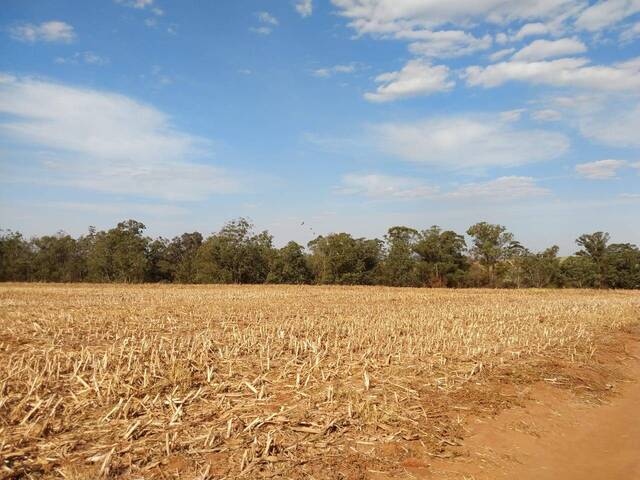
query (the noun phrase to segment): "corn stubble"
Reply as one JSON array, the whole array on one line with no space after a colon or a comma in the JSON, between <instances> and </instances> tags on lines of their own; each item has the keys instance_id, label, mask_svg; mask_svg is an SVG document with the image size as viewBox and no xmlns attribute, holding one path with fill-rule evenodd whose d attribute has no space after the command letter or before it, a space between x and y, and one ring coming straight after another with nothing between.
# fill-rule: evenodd
<instances>
[{"instance_id":1,"label":"corn stubble","mask_svg":"<svg viewBox=\"0 0 640 480\"><path fill-rule=\"evenodd\" d=\"M471 394L486 383L532 381L550 376L538 366L558 363L588 365L601 338L639 321L640 313L639 292L438 290L365 287L28 285L7 284L0 286L0 478L311 478L349 478L375 471L394 472L394 463L377 454L376 445L418 442L432 455L440 455L459 440L460 429L455 420L460 411L477 409L488 396ZM359 461L364 471L353 470ZM562 383L560 373L552 381Z\"/></svg>"}]
</instances>

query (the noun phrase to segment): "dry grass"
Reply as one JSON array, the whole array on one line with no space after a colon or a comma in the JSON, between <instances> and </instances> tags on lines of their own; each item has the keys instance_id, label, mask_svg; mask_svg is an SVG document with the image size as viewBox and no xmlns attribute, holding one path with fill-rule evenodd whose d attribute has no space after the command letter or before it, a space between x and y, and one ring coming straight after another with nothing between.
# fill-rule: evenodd
<instances>
[{"instance_id":1,"label":"dry grass","mask_svg":"<svg viewBox=\"0 0 640 480\"><path fill-rule=\"evenodd\" d=\"M559 384L582 379L568 376L568 366L590 366L601 339L640 319L639 292L436 290L345 287L189 286L73 286L4 284L0 286L0 478L43 478L93 479L99 476L117 478L365 478L373 471L396 472L397 461L380 453L379 445L418 442L435 456L460 439L457 412L499 408L510 401L495 388L498 383L531 382L543 378Z\"/></svg>"}]
</instances>

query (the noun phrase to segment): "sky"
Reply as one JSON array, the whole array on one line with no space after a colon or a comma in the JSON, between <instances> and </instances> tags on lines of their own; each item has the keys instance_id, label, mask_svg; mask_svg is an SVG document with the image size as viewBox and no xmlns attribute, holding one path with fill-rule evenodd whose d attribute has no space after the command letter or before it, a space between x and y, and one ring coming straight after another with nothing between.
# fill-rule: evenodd
<instances>
[{"instance_id":1,"label":"sky","mask_svg":"<svg viewBox=\"0 0 640 480\"><path fill-rule=\"evenodd\" d=\"M393 224L425 229L435 224L461 233L478 220L504 225L534 251L557 243L565 255L576 250L574 239L582 233L604 230L616 241L640 244L640 0L219 0L212 2L185 0L0 0L0 228L20 231L27 236L63 231L79 236L91 225L106 229L130 217L146 223L148 235L171 237L186 231L216 232L226 221L242 216L272 233L277 246L291 239L304 244L319 234L347 231L357 236L381 237Z\"/></svg>"}]
</instances>

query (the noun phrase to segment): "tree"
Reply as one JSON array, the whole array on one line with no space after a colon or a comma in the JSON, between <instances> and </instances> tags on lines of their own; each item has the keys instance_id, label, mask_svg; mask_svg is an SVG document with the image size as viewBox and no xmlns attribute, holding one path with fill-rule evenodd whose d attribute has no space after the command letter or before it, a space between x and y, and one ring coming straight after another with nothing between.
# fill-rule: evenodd
<instances>
[{"instance_id":1,"label":"tree","mask_svg":"<svg viewBox=\"0 0 640 480\"><path fill-rule=\"evenodd\" d=\"M103 282L114 282L135 283L144 281L147 264L147 248L148 240L142 234L146 227L140 222L133 220L129 220L118 223L117 227L105 232L92 233L92 245L87 262L88 262L89 278L94 281Z\"/></svg>"},{"instance_id":2,"label":"tree","mask_svg":"<svg viewBox=\"0 0 640 480\"><path fill-rule=\"evenodd\" d=\"M605 256L606 260L606 267L604 283L611 288L628 289L640 289L640 249L635 245L627 244L612 244L607 247Z\"/></svg>"},{"instance_id":3,"label":"tree","mask_svg":"<svg viewBox=\"0 0 640 480\"><path fill-rule=\"evenodd\" d=\"M595 273L595 286L603 289L606 285L606 280L607 260L606 256L607 250L607 245L610 237L608 233L604 232L597 232L590 234L582 234L575 242L583 248L575 254L587 258L592 262Z\"/></svg>"},{"instance_id":4,"label":"tree","mask_svg":"<svg viewBox=\"0 0 640 480\"><path fill-rule=\"evenodd\" d=\"M242 218L229 222L216 234L211 236L199 247L195 259L195 278L198 283L264 283L269 272L269 268L273 254L272 237L265 231L258 234L253 234L253 226L247 219Z\"/></svg>"},{"instance_id":5,"label":"tree","mask_svg":"<svg viewBox=\"0 0 640 480\"><path fill-rule=\"evenodd\" d=\"M417 271L417 266L413 251L415 243L418 237L418 232L414 229L401 226L397 226L389 229L385 237L386 255L381 266L380 283L392 286L417 286L419 282Z\"/></svg>"},{"instance_id":6,"label":"tree","mask_svg":"<svg viewBox=\"0 0 640 480\"><path fill-rule=\"evenodd\" d=\"M414 252L419 256L421 275L430 286L462 286L465 274L469 268L469 262L465 256L466 244L464 237L452 231L442 231L440 227L434 226L421 232L417 241L413 248Z\"/></svg>"},{"instance_id":7,"label":"tree","mask_svg":"<svg viewBox=\"0 0 640 480\"><path fill-rule=\"evenodd\" d=\"M277 251L273 257L267 279L267 283L285 284L306 284L311 282L312 278L311 272L307 264L307 260L303 250L303 247L295 242L291 241L285 246Z\"/></svg>"},{"instance_id":8,"label":"tree","mask_svg":"<svg viewBox=\"0 0 640 480\"><path fill-rule=\"evenodd\" d=\"M87 265L86 258L80 249L76 240L64 232L60 232L56 235L52 236L43 236L32 241L33 249L32 271L33 279L38 281L55 282L78 282L85 279L87 271Z\"/></svg>"},{"instance_id":9,"label":"tree","mask_svg":"<svg viewBox=\"0 0 640 480\"><path fill-rule=\"evenodd\" d=\"M373 284L375 279L375 272L381 258L381 244L380 240L355 239L348 233L339 233L326 236L320 236L308 243L311 252L310 263L317 284Z\"/></svg>"},{"instance_id":10,"label":"tree","mask_svg":"<svg viewBox=\"0 0 640 480\"><path fill-rule=\"evenodd\" d=\"M196 255L203 242L203 236L198 232L191 233L185 233L178 237L173 238L166 248L163 260L160 265L161 269L166 272L171 282L186 283L196 283Z\"/></svg>"},{"instance_id":11,"label":"tree","mask_svg":"<svg viewBox=\"0 0 640 480\"><path fill-rule=\"evenodd\" d=\"M512 234L508 232L504 226L491 224L484 222L480 222L470 227L466 233L473 238L473 245L471 252L474 258L482 265L487 268L489 286L496 286L495 266L501 261L507 258L517 248Z\"/></svg>"},{"instance_id":12,"label":"tree","mask_svg":"<svg viewBox=\"0 0 640 480\"><path fill-rule=\"evenodd\" d=\"M31 276L32 270L33 253L29 244L20 233L16 232L0 230L0 281L28 281L33 280Z\"/></svg>"}]
</instances>

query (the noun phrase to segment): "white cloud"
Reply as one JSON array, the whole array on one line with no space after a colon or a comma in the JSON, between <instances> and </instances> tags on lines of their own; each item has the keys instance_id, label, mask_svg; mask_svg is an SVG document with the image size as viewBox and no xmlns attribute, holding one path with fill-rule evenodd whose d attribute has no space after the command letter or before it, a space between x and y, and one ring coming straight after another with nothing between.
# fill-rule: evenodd
<instances>
[{"instance_id":1,"label":"white cloud","mask_svg":"<svg viewBox=\"0 0 640 480\"><path fill-rule=\"evenodd\" d=\"M543 109L532 112L531 116L535 121L549 122L558 121L562 119L562 113L556 110L550 109Z\"/></svg>"},{"instance_id":2,"label":"white cloud","mask_svg":"<svg viewBox=\"0 0 640 480\"><path fill-rule=\"evenodd\" d=\"M513 109L515 110L505 111L500 113L500 119L506 122L515 122L520 120L522 116L522 114L527 110L523 109Z\"/></svg>"},{"instance_id":3,"label":"white cloud","mask_svg":"<svg viewBox=\"0 0 640 480\"><path fill-rule=\"evenodd\" d=\"M489 58L492 62L496 62L511 54L517 50L514 48L506 48L495 52L489 56Z\"/></svg>"},{"instance_id":4,"label":"white cloud","mask_svg":"<svg viewBox=\"0 0 640 480\"><path fill-rule=\"evenodd\" d=\"M467 84L471 86L482 86L486 88L496 87L510 81L523 81L533 83L561 87L576 87L608 91L640 91L640 56L630 61L616 64L609 66L589 65L589 60L582 58L566 58L549 61L528 62L524 61L508 61L490 65L486 67L474 66L466 68Z\"/></svg>"},{"instance_id":5,"label":"white cloud","mask_svg":"<svg viewBox=\"0 0 640 480\"><path fill-rule=\"evenodd\" d=\"M410 44L409 50L414 54L434 58L448 58L464 56L479 51L489 49L492 45L493 41L491 36L487 34L483 37L479 38L460 30L433 31L425 30L411 31L400 32L395 36L400 39L418 40Z\"/></svg>"},{"instance_id":6,"label":"white cloud","mask_svg":"<svg viewBox=\"0 0 640 480\"><path fill-rule=\"evenodd\" d=\"M271 14L268 12L264 11L256 13L258 20L262 23L271 25L276 26L280 23L279 22L276 17L275 17Z\"/></svg>"},{"instance_id":7,"label":"white cloud","mask_svg":"<svg viewBox=\"0 0 640 480\"><path fill-rule=\"evenodd\" d=\"M448 91L454 87L455 82L449 79L449 68L443 64L435 66L423 60L411 60L400 71L387 73L380 75L375 79L380 85L375 92L366 93L365 98L372 102L386 102L406 98Z\"/></svg>"},{"instance_id":8,"label":"white cloud","mask_svg":"<svg viewBox=\"0 0 640 480\"><path fill-rule=\"evenodd\" d=\"M541 36L549 34L549 28L546 24L540 23L528 23L523 26L516 34L513 38L516 40L521 40L527 37L532 36Z\"/></svg>"},{"instance_id":9,"label":"white cloud","mask_svg":"<svg viewBox=\"0 0 640 480\"><path fill-rule=\"evenodd\" d=\"M338 193L346 195L361 195L377 199L407 199L428 198L432 197L438 193L439 189L425 184L417 180L411 178L378 174L349 174L342 177L342 185L334 190Z\"/></svg>"},{"instance_id":10,"label":"white cloud","mask_svg":"<svg viewBox=\"0 0 640 480\"><path fill-rule=\"evenodd\" d=\"M296 11L304 18L311 16L313 12L313 5L312 0L298 0L295 6Z\"/></svg>"},{"instance_id":11,"label":"white cloud","mask_svg":"<svg viewBox=\"0 0 640 480\"><path fill-rule=\"evenodd\" d=\"M603 160L576 165L575 170L582 177L595 180L603 180L616 178L619 169L627 165L627 161L608 159L607 160Z\"/></svg>"},{"instance_id":12,"label":"white cloud","mask_svg":"<svg viewBox=\"0 0 640 480\"><path fill-rule=\"evenodd\" d=\"M24 174L21 167L35 169L27 180L107 192L173 200L200 200L213 194L232 192L238 188L238 183L223 170L205 163L195 163L189 159L206 158L205 149L210 147L208 142L176 129L168 116L154 108L118 94L72 87L41 80L3 76L0 81L0 112L8 116L0 125L0 137L6 142L27 148L32 158L40 161L36 166L21 159L6 163L16 177ZM17 149L11 153L15 158L21 155Z\"/></svg>"},{"instance_id":13,"label":"white cloud","mask_svg":"<svg viewBox=\"0 0 640 480\"><path fill-rule=\"evenodd\" d=\"M577 5L583 4L582 0L520 0L516 1L498 0L332 0L333 4L339 9L339 13L351 20L350 26L360 33L388 34L404 30L429 29L444 25L467 25L483 21L500 24L512 21L539 19L551 19L573 9Z\"/></svg>"},{"instance_id":14,"label":"white cloud","mask_svg":"<svg viewBox=\"0 0 640 480\"><path fill-rule=\"evenodd\" d=\"M327 78L337 74L350 74L356 72L358 66L354 63L350 63L352 64L337 65L330 67L326 67L317 69L312 71L312 75L323 78Z\"/></svg>"},{"instance_id":15,"label":"white cloud","mask_svg":"<svg viewBox=\"0 0 640 480\"><path fill-rule=\"evenodd\" d=\"M409 200L413 199L490 201L511 200L548 195L550 191L545 188L539 186L533 178L529 177L509 176L501 177L485 182L463 184L452 190L444 192L437 186L432 186L414 178L377 174L349 174L342 177L342 184L333 190L337 193L345 195L358 195L380 200L389 200L400 199Z\"/></svg>"},{"instance_id":16,"label":"white cloud","mask_svg":"<svg viewBox=\"0 0 640 480\"><path fill-rule=\"evenodd\" d=\"M623 105L625 106L606 107L602 110L597 110L592 113L585 114L579 117L578 122L580 132L584 136L599 143L614 147L640 147L640 104L635 104L631 106Z\"/></svg>"},{"instance_id":17,"label":"white cloud","mask_svg":"<svg viewBox=\"0 0 640 480\"><path fill-rule=\"evenodd\" d=\"M609 27L630 16L640 12L640 0L607 0L597 2L582 12L578 17L575 23L578 28L589 31L598 31Z\"/></svg>"},{"instance_id":18,"label":"white cloud","mask_svg":"<svg viewBox=\"0 0 640 480\"><path fill-rule=\"evenodd\" d=\"M77 52L71 56L67 57L56 57L54 61L59 64L71 64L76 65L80 63L85 63L85 64L101 66L109 63L109 59L108 59L90 51L86 51L84 52Z\"/></svg>"},{"instance_id":19,"label":"white cloud","mask_svg":"<svg viewBox=\"0 0 640 480\"><path fill-rule=\"evenodd\" d=\"M73 41L76 37L74 29L71 25L61 21L47 21L37 25L29 23L22 24L11 27L9 30L11 37L17 40L31 43L40 42L56 42L69 43Z\"/></svg>"},{"instance_id":20,"label":"white cloud","mask_svg":"<svg viewBox=\"0 0 640 480\"><path fill-rule=\"evenodd\" d=\"M525 198L542 196L551 194L549 190L538 185L534 179L530 177L514 176L506 176L485 182L464 184L453 191L447 193L445 197L451 199L497 200L513 200L521 198Z\"/></svg>"},{"instance_id":21,"label":"white cloud","mask_svg":"<svg viewBox=\"0 0 640 480\"><path fill-rule=\"evenodd\" d=\"M460 116L433 118L411 123L389 123L376 126L372 135L376 140L379 149L404 160L437 166L450 170L468 169L480 169L491 166L505 167L549 160L563 155L568 149L570 145L569 139L562 134L543 130L517 128L514 123L504 121L489 115L477 116L466 115Z\"/></svg>"},{"instance_id":22,"label":"white cloud","mask_svg":"<svg viewBox=\"0 0 640 480\"><path fill-rule=\"evenodd\" d=\"M264 11L260 12L256 12L256 16L258 20L262 25L257 27L250 27L249 30L254 33L261 35L268 35L272 33L274 27L279 25L278 19L268 12Z\"/></svg>"},{"instance_id":23,"label":"white cloud","mask_svg":"<svg viewBox=\"0 0 640 480\"><path fill-rule=\"evenodd\" d=\"M529 45L525 47L512 56L512 61L534 61L565 56L587 52L587 47L580 40L573 38L565 38L552 41L543 39L534 41Z\"/></svg>"},{"instance_id":24,"label":"white cloud","mask_svg":"<svg viewBox=\"0 0 640 480\"><path fill-rule=\"evenodd\" d=\"M622 31L619 38L622 43L629 43L640 37L640 22L636 22L636 23L629 26Z\"/></svg>"},{"instance_id":25,"label":"white cloud","mask_svg":"<svg viewBox=\"0 0 640 480\"><path fill-rule=\"evenodd\" d=\"M144 9L149 6L153 5L154 1L155 0L115 0L117 1L115 2L128 7L139 9Z\"/></svg>"}]
</instances>

